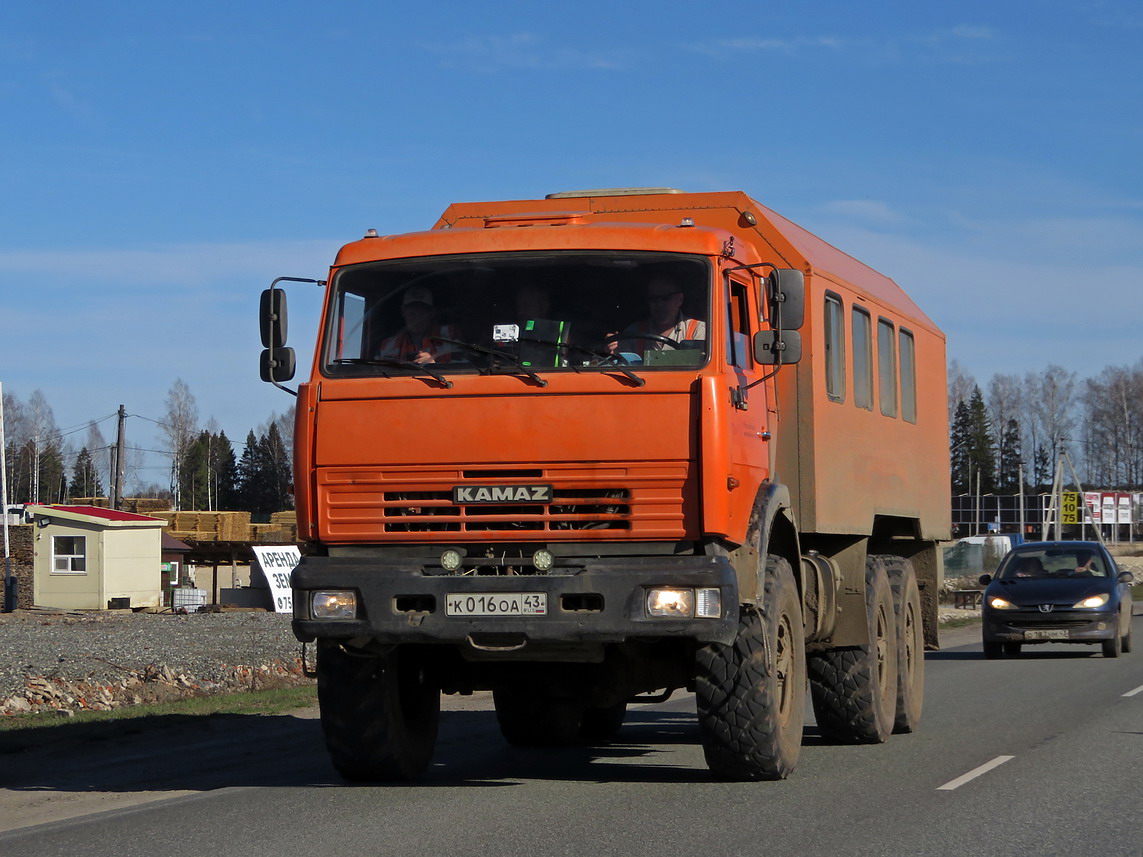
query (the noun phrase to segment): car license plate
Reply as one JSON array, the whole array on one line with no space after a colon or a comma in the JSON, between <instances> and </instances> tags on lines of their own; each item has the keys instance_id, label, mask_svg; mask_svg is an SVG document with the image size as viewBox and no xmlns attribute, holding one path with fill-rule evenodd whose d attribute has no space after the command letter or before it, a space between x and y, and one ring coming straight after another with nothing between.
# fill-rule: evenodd
<instances>
[{"instance_id":1,"label":"car license plate","mask_svg":"<svg viewBox=\"0 0 1143 857\"><path fill-rule=\"evenodd\" d=\"M1044 629L1040 630L1025 630L1024 637L1027 640L1053 640L1068 639L1070 633L1065 629Z\"/></svg>"},{"instance_id":2,"label":"car license plate","mask_svg":"<svg viewBox=\"0 0 1143 857\"><path fill-rule=\"evenodd\" d=\"M524 616L547 615L547 593L454 593L446 595L445 604L447 616Z\"/></svg>"}]
</instances>

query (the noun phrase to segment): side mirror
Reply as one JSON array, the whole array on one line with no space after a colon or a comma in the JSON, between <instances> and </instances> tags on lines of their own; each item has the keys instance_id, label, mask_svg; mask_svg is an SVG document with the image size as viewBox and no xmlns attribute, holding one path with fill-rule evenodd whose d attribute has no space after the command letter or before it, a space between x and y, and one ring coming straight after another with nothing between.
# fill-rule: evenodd
<instances>
[{"instance_id":1,"label":"side mirror","mask_svg":"<svg viewBox=\"0 0 1143 857\"><path fill-rule=\"evenodd\" d=\"M1134 581L1134 577L1132 573L1127 571L1121 571L1117 576L1117 582L1131 585Z\"/></svg>"},{"instance_id":2,"label":"side mirror","mask_svg":"<svg viewBox=\"0 0 1143 857\"><path fill-rule=\"evenodd\" d=\"M286 293L282 290L272 287L261 292L259 319L262 345L268 349L279 349L286 344L288 326Z\"/></svg>"},{"instance_id":3,"label":"side mirror","mask_svg":"<svg viewBox=\"0 0 1143 857\"><path fill-rule=\"evenodd\" d=\"M275 348L267 348L262 351L260 359L260 372L261 380L268 383L274 383L288 381L294 377L296 370L296 357L294 349L289 347L279 347Z\"/></svg>"},{"instance_id":4,"label":"side mirror","mask_svg":"<svg viewBox=\"0 0 1143 857\"><path fill-rule=\"evenodd\" d=\"M804 325L805 305L805 280L803 271L795 269L774 269L768 277L770 300L771 325L776 317L780 316L782 330L798 330ZM784 359L783 362L793 362Z\"/></svg>"},{"instance_id":5,"label":"side mirror","mask_svg":"<svg viewBox=\"0 0 1143 857\"><path fill-rule=\"evenodd\" d=\"M756 362L762 365L795 364L801 360L802 346L800 332L793 330L764 330L755 334L753 338L754 355Z\"/></svg>"},{"instance_id":6,"label":"side mirror","mask_svg":"<svg viewBox=\"0 0 1143 857\"><path fill-rule=\"evenodd\" d=\"M983 585L988 585L992 580L992 574L984 573L978 578L978 582Z\"/></svg>"}]
</instances>

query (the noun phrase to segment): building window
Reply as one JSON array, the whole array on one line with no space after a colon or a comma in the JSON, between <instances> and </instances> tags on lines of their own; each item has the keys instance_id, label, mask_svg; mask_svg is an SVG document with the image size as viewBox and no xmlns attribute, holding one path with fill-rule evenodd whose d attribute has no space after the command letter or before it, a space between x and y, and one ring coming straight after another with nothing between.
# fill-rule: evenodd
<instances>
[{"instance_id":1,"label":"building window","mask_svg":"<svg viewBox=\"0 0 1143 857\"><path fill-rule=\"evenodd\" d=\"M52 547L53 555L52 574L86 574L86 536L53 536Z\"/></svg>"},{"instance_id":2,"label":"building window","mask_svg":"<svg viewBox=\"0 0 1143 857\"><path fill-rule=\"evenodd\" d=\"M881 414L890 417L897 417L897 367L894 328L890 321L880 318L878 324L879 397Z\"/></svg>"},{"instance_id":3,"label":"building window","mask_svg":"<svg viewBox=\"0 0 1143 857\"><path fill-rule=\"evenodd\" d=\"M842 402L845 397L845 350L842 300L836 295L827 293L825 298L824 324L826 388L827 396L831 401Z\"/></svg>"},{"instance_id":4,"label":"building window","mask_svg":"<svg viewBox=\"0 0 1143 857\"><path fill-rule=\"evenodd\" d=\"M852 337L854 388L854 405L871 411L873 407L872 325L869 313L865 310L855 306L852 311Z\"/></svg>"},{"instance_id":5,"label":"building window","mask_svg":"<svg viewBox=\"0 0 1143 857\"><path fill-rule=\"evenodd\" d=\"M905 421L912 423L917 422L915 353L915 342L912 334L902 328L899 333L901 392L901 406L902 416Z\"/></svg>"}]
</instances>

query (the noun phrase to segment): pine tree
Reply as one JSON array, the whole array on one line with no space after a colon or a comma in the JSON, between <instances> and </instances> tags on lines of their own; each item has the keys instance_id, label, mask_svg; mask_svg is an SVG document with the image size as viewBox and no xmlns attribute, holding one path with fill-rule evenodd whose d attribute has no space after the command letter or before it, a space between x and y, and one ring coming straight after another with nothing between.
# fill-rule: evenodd
<instances>
[{"instance_id":1,"label":"pine tree","mask_svg":"<svg viewBox=\"0 0 1143 857\"><path fill-rule=\"evenodd\" d=\"M952 490L954 494L963 494L970 493L970 459L969 455L970 445L970 419L968 405L961 399L956 405L950 438L950 458Z\"/></svg>"},{"instance_id":2,"label":"pine tree","mask_svg":"<svg viewBox=\"0 0 1143 857\"><path fill-rule=\"evenodd\" d=\"M258 483L260 472L258 459L259 449L259 444L252 429L247 436L243 451L238 461L236 471L236 491L235 504L238 508L252 512L261 506Z\"/></svg>"},{"instance_id":3,"label":"pine tree","mask_svg":"<svg viewBox=\"0 0 1143 857\"><path fill-rule=\"evenodd\" d=\"M98 471L86 445L79 452L74 466L71 481L67 491L68 496L72 498L91 498L103 496L103 488Z\"/></svg>"},{"instance_id":4,"label":"pine tree","mask_svg":"<svg viewBox=\"0 0 1143 857\"><path fill-rule=\"evenodd\" d=\"M233 446L226 436L224 431L220 431L217 436L217 441L212 450L216 488L217 502L216 508L223 510L236 510L237 488L237 467Z\"/></svg>"},{"instance_id":5,"label":"pine tree","mask_svg":"<svg viewBox=\"0 0 1143 857\"><path fill-rule=\"evenodd\" d=\"M996 478L996 450L992 434L991 423L980 387L975 386L968 406L969 416L969 456L972 466L973 484L969 486L970 492L975 492L978 487L981 494L990 494L995 492Z\"/></svg>"},{"instance_id":6,"label":"pine tree","mask_svg":"<svg viewBox=\"0 0 1143 857\"><path fill-rule=\"evenodd\" d=\"M1021 443L1021 428L1018 420L1013 418L1008 420L1001 435L1000 447L998 452L997 473L997 492L1003 494L1014 494L1019 493L1021 486L1021 466L1023 459Z\"/></svg>"},{"instance_id":7,"label":"pine tree","mask_svg":"<svg viewBox=\"0 0 1143 857\"><path fill-rule=\"evenodd\" d=\"M288 509L292 506L289 491L291 479L290 460L281 436L277 423L271 423L267 432L259 441L260 454L259 459L263 471L265 506L258 511L271 513Z\"/></svg>"}]
</instances>

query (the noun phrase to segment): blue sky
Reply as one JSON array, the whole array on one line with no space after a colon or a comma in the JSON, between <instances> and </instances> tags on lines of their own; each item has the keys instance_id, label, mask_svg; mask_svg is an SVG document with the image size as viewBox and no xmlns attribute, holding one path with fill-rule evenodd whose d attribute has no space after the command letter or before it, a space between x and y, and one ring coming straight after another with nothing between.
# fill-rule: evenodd
<instances>
[{"instance_id":1,"label":"blue sky","mask_svg":"<svg viewBox=\"0 0 1143 857\"><path fill-rule=\"evenodd\" d=\"M113 413L121 402L130 413L161 419L173 380L183 378L196 398L202 423L213 417L234 441L290 405L289 396L258 382L256 311L259 291L278 275L322 277L337 247L373 227L384 233L426 229L452 201L538 197L556 190L614 186L668 186L695 191L740 189L899 281L949 335L949 355L979 379L1062 364L1084 377L1143 358L1139 329L1143 316L1143 8L1136 2L816 2L688 3L658 2L304 3L35 3L13 0L0 11L0 383L22 401L39 388L64 429ZM318 291L292 290L291 344L303 348L312 334ZM127 426L132 444L155 446L155 425L135 419Z\"/></svg>"}]
</instances>

